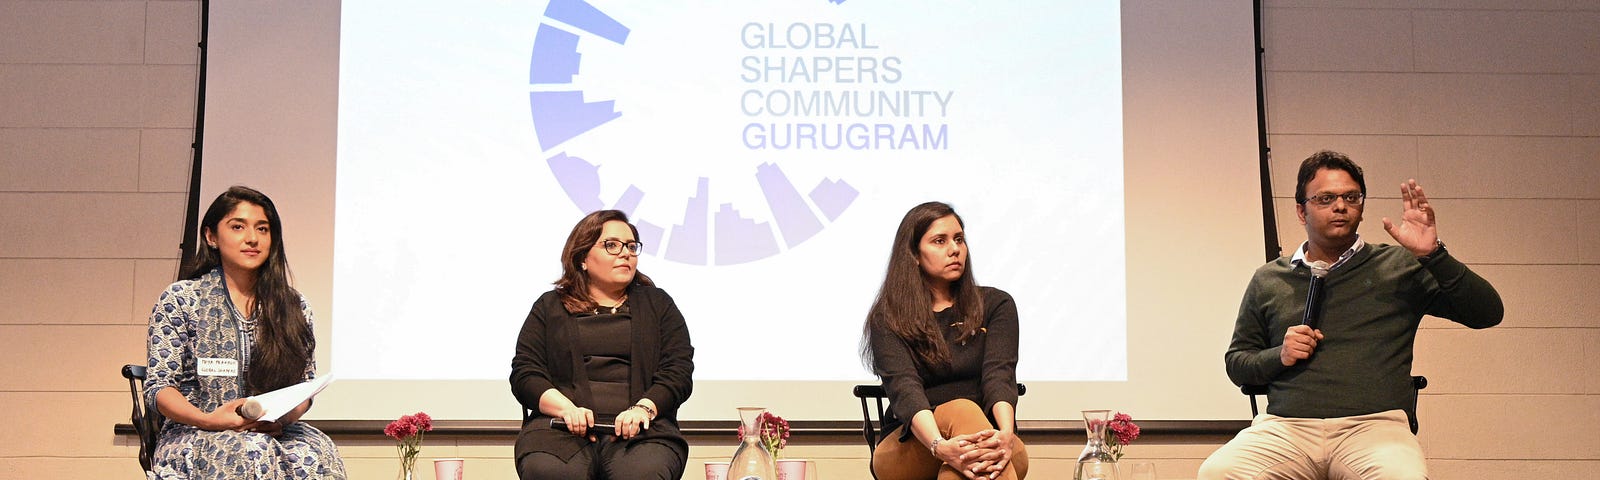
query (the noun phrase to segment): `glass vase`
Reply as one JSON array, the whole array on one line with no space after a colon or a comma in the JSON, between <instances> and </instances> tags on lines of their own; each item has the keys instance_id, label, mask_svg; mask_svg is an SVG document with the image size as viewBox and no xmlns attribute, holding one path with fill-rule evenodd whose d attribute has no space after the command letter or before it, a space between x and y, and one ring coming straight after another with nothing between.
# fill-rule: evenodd
<instances>
[{"instance_id":1,"label":"glass vase","mask_svg":"<svg viewBox=\"0 0 1600 480\"><path fill-rule=\"evenodd\" d=\"M1087 443L1079 457L1075 469L1074 480L1118 480L1117 461L1105 443L1106 430L1111 416L1111 410L1086 410L1082 412L1087 438Z\"/></svg>"},{"instance_id":2,"label":"glass vase","mask_svg":"<svg viewBox=\"0 0 1600 480\"><path fill-rule=\"evenodd\" d=\"M740 407L738 410L744 435L731 460L727 480L776 480L774 457L759 443L760 433L757 422L766 409L759 407Z\"/></svg>"}]
</instances>

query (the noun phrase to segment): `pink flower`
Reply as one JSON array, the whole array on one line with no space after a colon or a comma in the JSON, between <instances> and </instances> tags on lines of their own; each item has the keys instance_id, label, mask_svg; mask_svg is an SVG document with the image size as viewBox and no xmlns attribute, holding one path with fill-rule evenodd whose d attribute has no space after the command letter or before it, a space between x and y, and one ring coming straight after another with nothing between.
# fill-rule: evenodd
<instances>
[{"instance_id":1,"label":"pink flower","mask_svg":"<svg viewBox=\"0 0 1600 480\"><path fill-rule=\"evenodd\" d=\"M419 431L427 432L432 430L432 421L430 416L423 412L419 412L412 416L413 423Z\"/></svg>"},{"instance_id":2,"label":"pink flower","mask_svg":"<svg viewBox=\"0 0 1600 480\"><path fill-rule=\"evenodd\" d=\"M432 430L432 420L427 414L419 412L414 415L404 415L387 425L383 430L386 435L398 441L397 447L403 469L408 472L412 471L420 450L420 446L425 432Z\"/></svg>"},{"instance_id":3,"label":"pink flower","mask_svg":"<svg viewBox=\"0 0 1600 480\"><path fill-rule=\"evenodd\" d=\"M781 449L786 447L787 440L790 436L790 426L786 420L769 412L764 412L757 420L757 430L759 437L759 441L762 445L774 458L778 457ZM743 442L746 433L742 424L737 431L739 440Z\"/></svg>"},{"instance_id":4,"label":"pink flower","mask_svg":"<svg viewBox=\"0 0 1600 480\"><path fill-rule=\"evenodd\" d=\"M405 416L387 425L384 430L386 435L399 441L403 441L417 432L416 426L411 421L410 416Z\"/></svg>"},{"instance_id":5,"label":"pink flower","mask_svg":"<svg viewBox=\"0 0 1600 480\"><path fill-rule=\"evenodd\" d=\"M1121 413L1117 413L1112 421L1110 421L1108 426L1110 431L1115 435L1115 444L1125 445L1138 438L1140 434L1140 427L1133 423L1131 416Z\"/></svg>"},{"instance_id":6,"label":"pink flower","mask_svg":"<svg viewBox=\"0 0 1600 480\"><path fill-rule=\"evenodd\" d=\"M1129 444L1140 436L1140 428L1133 421L1130 415L1119 412L1114 415L1112 420L1106 422L1105 437L1104 441L1110 449L1114 458L1120 459L1122 447Z\"/></svg>"}]
</instances>

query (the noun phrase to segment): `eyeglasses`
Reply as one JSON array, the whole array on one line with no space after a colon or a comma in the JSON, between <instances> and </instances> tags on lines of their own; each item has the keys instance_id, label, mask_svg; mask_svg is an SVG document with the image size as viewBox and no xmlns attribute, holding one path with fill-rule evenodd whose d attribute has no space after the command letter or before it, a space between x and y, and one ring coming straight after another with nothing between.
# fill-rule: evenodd
<instances>
[{"instance_id":1,"label":"eyeglasses","mask_svg":"<svg viewBox=\"0 0 1600 480\"><path fill-rule=\"evenodd\" d=\"M1364 194L1359 192L1349 192L1351 193L1339 194L1325 193L1306 198L1306 203L1324 207L1332 205L1336 199L1343 199L1346 204L1350 206L1359 206L1363 204L1364 200Z\"/></svg>"},{"instance_id":2,"label":"eyeglasses","mask_svg":"<svg viewBox=\"0 0 1600 480\"><path fill-rule=\"evenodd\" d=\"M623 242L619 240L609 239L602 242L600 245L606 252L612 255L620 255L625 247L630 254L638 256L641 253L643 245L641 242L633 241Z\"/></svg>"}]
</instances>

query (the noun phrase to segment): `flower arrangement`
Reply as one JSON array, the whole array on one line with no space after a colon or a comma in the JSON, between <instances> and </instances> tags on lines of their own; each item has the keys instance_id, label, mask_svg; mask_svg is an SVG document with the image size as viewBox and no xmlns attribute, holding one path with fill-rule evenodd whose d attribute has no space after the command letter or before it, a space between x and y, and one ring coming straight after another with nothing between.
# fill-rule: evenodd
<instances>
[{"instance_id":1,"label":"flower arrangement","mask_svg":"<svg viewBox=\"0 0 1600 480\"><path fill-rule=\"evenodd\" d=\"M401 463L400 477L410 480L425 432L431 431L433 427L431 417L425 413L419 412L413 415L405 415L387 425L384 429L384 434L400 442L397 446Z\"/></svg>"},{"instance_id":2,"label":"flower arrangement","mask_svg":"<svg viewBox=\"0 0 1600 480\"><path fill-rule=\"evenodd\" d=\"M769 412L764 412L757 418L757 428L759 432L759 443L775 459L779 457L781 450L785 447L790 436L790 426L786 420ZM742 425L738 428L738 438L742 443L746 433Z\"/></svg>"},{"instance_id":3,"label":"flower arrangement","mask_svg":"<svg viewBox=\"0 0 1600 480\"><path fill-rule=\"evenodd\" d=\"M1122 447L1129 444L1140 436L1140 427L1133 422L1131 416L1118 412L1107 423L1104 440L1115 460L1120 460L1122 453Z\"/></svg>"}]
</instances>

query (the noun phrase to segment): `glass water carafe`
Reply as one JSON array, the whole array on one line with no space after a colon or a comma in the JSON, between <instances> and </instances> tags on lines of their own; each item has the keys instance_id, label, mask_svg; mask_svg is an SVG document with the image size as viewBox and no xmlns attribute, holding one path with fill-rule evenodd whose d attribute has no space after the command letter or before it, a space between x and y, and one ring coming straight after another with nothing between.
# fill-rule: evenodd
<instances>
[{"instance_id":1,"label":"glass water carafe","mask_svg":"<svg viewBox=\"0 0 1600 480\"><path fill-rule=\"evenodd\" d=\"M762 407L740 407L738 410L744 435L732 458L728 472L727 480L776 480L774 457L760 444L759 417L766 411Z\"/></svg>"},{"instance_id":2,"label":"glass water carafe","mask_svg":"<svg viewBox=\"0 0 1600 480\"><path fill-rule=\"evenodd\" d=\"M1086 410L1082 412L1088 439L1087 444L1078 458L1074 475L1074 480L1118 480L1117 469L1117 461L1105 444L1105 437L1111 415L1111 410Z\"/></svg>"}]
</instances>

